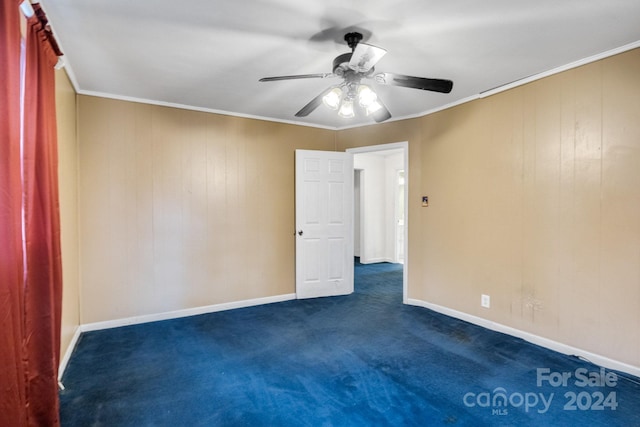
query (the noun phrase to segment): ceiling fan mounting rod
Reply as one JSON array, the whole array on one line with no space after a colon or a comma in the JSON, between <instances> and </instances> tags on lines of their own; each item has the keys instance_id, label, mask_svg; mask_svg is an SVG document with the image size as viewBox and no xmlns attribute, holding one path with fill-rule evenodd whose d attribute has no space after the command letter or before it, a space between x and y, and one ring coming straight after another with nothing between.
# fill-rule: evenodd
<instances>
[{"instance_id":1,"label":"ceiling fan mounting rod","mask_svg":"<svg viewBox=\"0 0 640 427\"><path fill-rule=\"evenodd\" d=\"M352 52L354 51L358 43L363 39L363 35L361 33L357 32L350 32L345 35L344 39L352 50Z\"/></svg>"}]
</instances>

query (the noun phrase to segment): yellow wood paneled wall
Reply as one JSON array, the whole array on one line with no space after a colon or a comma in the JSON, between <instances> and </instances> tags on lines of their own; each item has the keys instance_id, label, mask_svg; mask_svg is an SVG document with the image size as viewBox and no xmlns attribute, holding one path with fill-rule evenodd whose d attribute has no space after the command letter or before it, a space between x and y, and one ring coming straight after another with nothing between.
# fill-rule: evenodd
<instances>
[{"instance_id":1,"label":"yellow wood paneled wall","mask_svg":"<svg viewBox=\"0 0 640 427\"><path fill-rule=\"evenodd\" d=\"M491 96L412 121L405 133L405 122L388 124L390 142L418 136L419 141L410 140L409 297L461 311L636 366L640 366L640 50L634 50ZM338 132L337 147L341 149L377 141L373 129L363 128ZM480 294L491 295L491 309L480 308ZM420 195L429 195L430 207L420 208ZM414 130L414 122L420 123L420 132Z\"/></svg>"},{"instance_id":2,"label":"yellow wood paneled wall","mask_svg":"<svg viewBox=\"0 0 640 427\"><path fill-rule=\"evenodd\" d=\"M76 330L80 326L79 304L80 283L79 279L78 214L77 210L78 202L77 190L78 186L78 147L76 133L76 94L64 70L57 70L56 75L56 102L58 141L58 153L59 161L58 168L61 227L61 244L63 268L63 289L61 339L61 351L63 355L70 343Z\"/></svg>"},{"instance_id":3,"label":"yellow wood paneled wall","mask_svg":"<svg viewBox=\"0 0 640 427\"><path fill-rule=\"evenodd\" d=\"M80 213L82 260L82 324L294 293L294 152L295 148L335 150L335 133L331 131L85 96L79 96L80 184Z\"/></svg>"}]
</instances>

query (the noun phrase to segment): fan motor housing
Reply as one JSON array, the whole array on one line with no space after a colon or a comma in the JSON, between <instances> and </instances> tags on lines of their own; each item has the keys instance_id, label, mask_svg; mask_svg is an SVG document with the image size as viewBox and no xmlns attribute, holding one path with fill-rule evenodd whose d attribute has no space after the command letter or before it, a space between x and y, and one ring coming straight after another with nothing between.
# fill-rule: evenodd
<instances>
[{"instance_id":1,"label":"fan motor housing","mask_svg":"<svg viewBox=\"0 0 640 427\"><path fill-rule=\"evenodd\" d=\"M348 68L348 64L352 56L351 52L340 55L334 59L333 64L333 71L335 74L342 75L338 73L338 69L342 68ZM343 67L340 66L344 64L347 66Z\"/></svg>"},{"instance_id":2,"label":"fan motor housing","mask_svg":"<svg viewBox=\"0 0 640 427\"><path fill-rule=\"evenodd\" d=\"M353 70L348 66L352 56L352 53L345 53L335 58L333 62L333 73L337 76L345 78L349 82L359 82L362 77L368 77L374 73L375 68L373 67L365 73L360 73Z\"/></svg>"}]
</instances>

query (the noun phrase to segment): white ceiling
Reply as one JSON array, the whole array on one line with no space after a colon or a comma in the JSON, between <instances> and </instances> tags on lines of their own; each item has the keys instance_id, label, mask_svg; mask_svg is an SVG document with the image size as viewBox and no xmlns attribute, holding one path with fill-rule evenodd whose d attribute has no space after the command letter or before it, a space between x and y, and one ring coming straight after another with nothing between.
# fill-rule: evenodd
<instances>
[{"instance_id":1,"label":"white ceiling","mask_svg":"<svg viewBox=\"0 0 640 427\"><path fill-rule=\"evenodd\" d=\"M259 77L331 72L333 57L350 51L342 39L347 30L360 29L365 35L365 42L387 49L388 53L376 66L376 70L422 77L443 78L455 81L450 95L400 87L373 85L393 116L392 120L416 116L476 97L485 91L600 55L640 46L640 0L437 0L322 0L193 0L186 2L167 0L43 0L42 4L64 53L67 68L79 93L134 100L336 129L374 123L370 118L342 119L322 105L306 118L293 117L296 112L338 79L310 79L260 83Z\"/></svg>"}]
</instances>

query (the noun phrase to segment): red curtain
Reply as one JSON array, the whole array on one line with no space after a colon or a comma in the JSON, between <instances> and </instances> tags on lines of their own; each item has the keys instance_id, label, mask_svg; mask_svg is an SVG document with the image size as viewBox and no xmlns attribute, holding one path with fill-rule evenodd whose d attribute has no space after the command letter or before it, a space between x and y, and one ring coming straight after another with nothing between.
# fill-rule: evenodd
<instances>
[{"instance_id":1,"label":"red curtain","mask_svg":"<svg viewBox=\"0 0 640 427\"><path fill-rule=\"evenodd\" d=\"M0 129L2 140L0 151L0 235L2 243L0 247L0 317L2 321L0 348L0 426L59 426L59 415L57 376L59 358L62 279L57 174L57 146L55 112L55 83L54 66L57 61L57 49L43 14L35 4L36 14L28 20L25 52L24 91L22 137L22 152L20 146L20 39L18 2L3 0L1 15L0 45L2 49L2 74L8 77L1 79L0 98L2 125Z\"/></svg>"},{"instance_id":2,"label":"red curtain","mask_svg":"<svg viewBox=\"0 0 640 427\"><path fill-rule=\"evenodd\" d=\"M35 4L36 14L28 20L24 85L23 172L25 248L26 267L24 308L25 312L24 349L27 359L26 396L28 404L28 420L31 425L53 426L59 424L59 417L57 375L59 360L62 282L59 215L57 137L55 102L55 68L58 58L52 47L52 36L39 8Z\"/></svg>"},{"instance_id":3,"label":"red curtain","mask_svg":"<svg viewBox=\"0 0 640 427\"><path fill-rule=\"evenodd\" d=\"M23 286L23 264L21 207L22 199L20 138L20 21L19 2L15 0L2 0L0 7L0 253L0 317L1 321L0 342L0 426L26 426L25 397L25 379L22 358Z\"/></svg>"}]
</instances>

